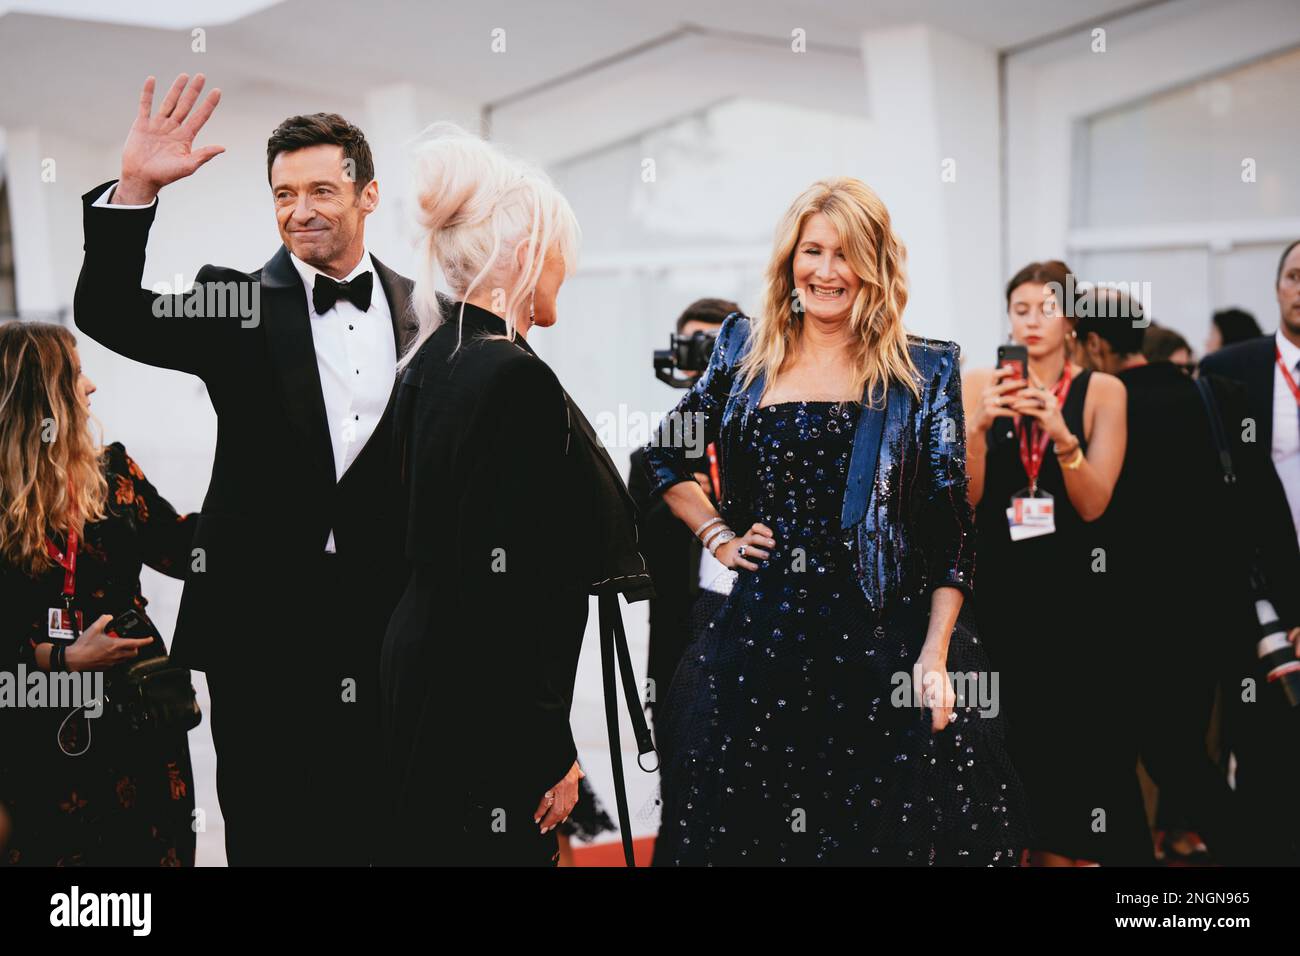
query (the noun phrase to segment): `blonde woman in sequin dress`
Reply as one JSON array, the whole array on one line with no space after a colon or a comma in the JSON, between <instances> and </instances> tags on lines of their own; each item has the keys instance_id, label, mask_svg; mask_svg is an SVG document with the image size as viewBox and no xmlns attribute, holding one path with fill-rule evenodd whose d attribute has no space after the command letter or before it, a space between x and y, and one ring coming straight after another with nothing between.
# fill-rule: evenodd
<instances>
[{"instance_id":1,"label":"blonde woman in sequin dress","mask_svg":"<svg viewBox=\"0 0 1300 956\"><path fill-rule=\"evenodd\" d=\"M907 335L901 323L907 296L903 248L878 197L857 179L819 181L795 200L778 227L762 312L753 319L736 313L724 322L709 366L644 450L651 487L738 578L724 606L682 658L658 721L664 813L654 861L669 865L1015 865L1026 841L1023 793L1003 747L995 693L978 640L961 617L974 566L972 513L966 497L964 430L956 345ZM712 440L721 450L722 501L716 511L694 479L692 455ZM690 420L703 425L703 442L684 442Z\"/></svg>"}]
</instances>

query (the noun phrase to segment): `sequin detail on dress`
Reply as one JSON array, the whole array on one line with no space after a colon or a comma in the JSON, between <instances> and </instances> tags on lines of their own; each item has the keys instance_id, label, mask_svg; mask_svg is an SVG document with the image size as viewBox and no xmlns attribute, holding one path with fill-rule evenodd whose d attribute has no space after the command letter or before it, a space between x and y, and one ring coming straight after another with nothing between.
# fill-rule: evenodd
<instances>
[{"instance_id":1,"label":"sequin detail on dress","mask_svg":"<svg viewBox=\"0 0 1300 956\"><path fill-rule=\"evenodd\" d=\"M755 572L742 570L725 605L683 657L663 708L659 741L663 761L663 821L654 856L656 864L711 865L1015 864L1023 838L1018 826L1019 785L996 736L998 729L972 706L959 708L956 722L936 737L927 709L895 706L893 674L910 673L924 634L902 641L872 613L854 576L856 533L839 527L845 484L860 405L807 401L763 406L752 413L746 440L752 445L758 477L752 519L771 528L777 543Z\"/></svg>"}]
</instances>

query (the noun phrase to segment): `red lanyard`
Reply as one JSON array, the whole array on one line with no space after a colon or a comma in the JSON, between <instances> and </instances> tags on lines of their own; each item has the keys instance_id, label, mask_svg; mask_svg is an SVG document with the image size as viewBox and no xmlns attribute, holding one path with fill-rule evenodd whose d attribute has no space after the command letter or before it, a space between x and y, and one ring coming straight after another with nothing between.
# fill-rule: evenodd
<instances>
[{"instance_id":1,"label":"red lanyard","mask_svg":"<svg viewBox=\"0 0 1300 956\"><path fill-rule=\"evenodd\" d=\"M61 553L52 540L47 536L46 541L47 553L65 572L62 593L65 603L69 605L75 593L75 580L77 560L78 536L75 530L70 529L67 536L67 548L65 553Z\"/></svg>"},{"instance_id":2,"label":"red lanyard","mask_svg":"<svg viewBox=\"0 0 1300 956\"><path fill-rule=\"evenodd\" d=\"M1276 360L1293 395L1298 405L1300 405L1300 387L1292 375L1286 364L1282 354L1280 348L1275 346Z\"/></svg>"},{"instance_id":3,"label":"red lanyard","mask_svg":"<svg viewBox=\"0 0 1300 956\"><path fill-rule=\"evenodd\" d=\"M75 583L78 547L79 541L77 533L70 520L67 536L66 553L62 553L47 535L46 542L47 553L65 572L62 594L65 606L70 609L75 593ZM70 502L75 502L74 489L70 480L68 489ZM71 515L75 517L75 503L70 510Z\"/></svg>"},{"instance_id":4,"label":"red lanyard","mask_svg":"<svg viewBox=\"0 0 1300 956\"><path fill-rule=\"evenodd\" d=\"M1020 458L1025 471L1029 479L1029 488L1031 496L1036 493L1037 479L1041 469L1044 453L1050 438L1046 431L1040 427L1037 420L1030 417L1028 427L1024 427L1024 420L1020 432ZM1071 382L1071 373L1070 364L1067 358L1060 378L1051 390L1057 399L1058 407L1063 407Z\"/></svg>"},{"instance_id":5,"label":"red lanyard","mask_svg":"<svg viewBox=\"0 0 1300 956\"><path fill-rule=\"evenodd\" d=\"M720 478L716 445L711 442L707 447L711 482L714 490L714 496L716 501L720 501L721 497L720 492Z\"/></svg>"}]
</instances>

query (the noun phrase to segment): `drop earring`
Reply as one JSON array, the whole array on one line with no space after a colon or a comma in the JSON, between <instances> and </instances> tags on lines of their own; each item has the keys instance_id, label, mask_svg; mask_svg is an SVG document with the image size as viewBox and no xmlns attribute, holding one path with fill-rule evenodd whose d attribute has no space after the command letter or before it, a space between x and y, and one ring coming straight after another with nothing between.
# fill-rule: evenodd
<instances>
[{"instance_id":1,"label":"drop earring","mask_svg":"<svg viewBox=\"0 0 1300 956\"><path fill-rule=\"evenodd\" d=\"M535 323L535 289L530 296L530 325Z\"/></svg>"}]
</instances>

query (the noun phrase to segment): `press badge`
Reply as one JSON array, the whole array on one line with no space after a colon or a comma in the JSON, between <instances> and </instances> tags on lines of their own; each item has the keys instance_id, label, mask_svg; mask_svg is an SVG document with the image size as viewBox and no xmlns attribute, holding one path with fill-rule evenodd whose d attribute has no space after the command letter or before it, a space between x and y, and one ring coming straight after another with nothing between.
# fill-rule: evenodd
<instances>
[{"instance_id":1,"label":"press badge","mask_svg":"<svg viewBox=\"0 0 1300 956\"><path fill-rule=\"evenodd\" d=\"M47 634L51 642L71 644L76 640L76 636L81 630L82 619L80 611L61 608L50 608L48 612L48 621Z\"/></svg>"},{"instance_id":2,"label":"press badge","mask_svg":"<svg viewBox=\"0 0 1300 956\"><path fill-rule=\"evenodd\" d=\"M1054 499L1049 493L1039 490L1033 494L1026 488L1011 498L1011 505L1006 512L1008 520L1011 540L1016 541L1053 533L1055 529L1054 518Z\"/></svg>"}]
</instances>

